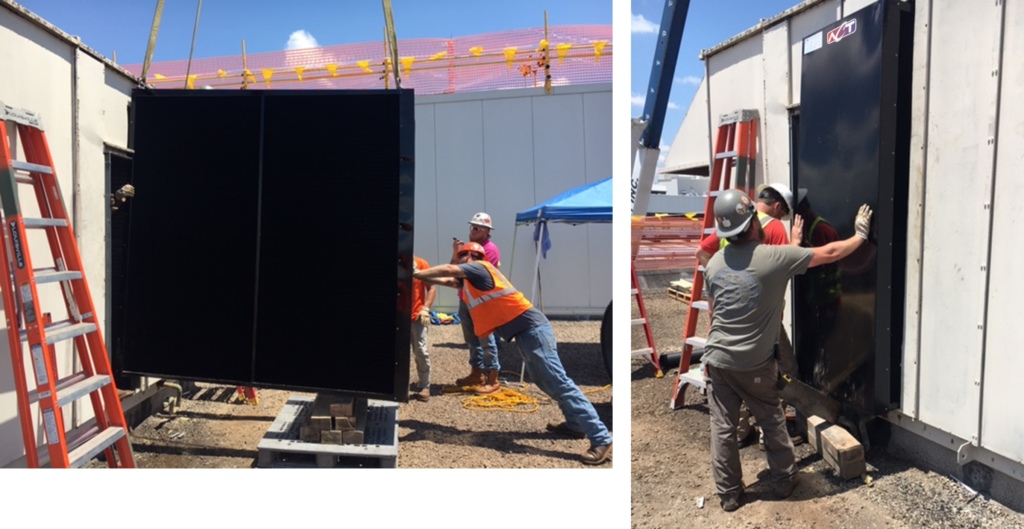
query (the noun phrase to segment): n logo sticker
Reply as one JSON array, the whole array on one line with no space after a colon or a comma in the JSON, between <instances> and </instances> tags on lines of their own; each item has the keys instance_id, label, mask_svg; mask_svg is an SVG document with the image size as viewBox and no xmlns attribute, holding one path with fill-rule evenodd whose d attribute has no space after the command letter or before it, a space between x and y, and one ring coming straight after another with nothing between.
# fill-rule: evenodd
<instances>
[{"instance_id":1,"label":"n logo sticker","mask_svg":"<svg viewBox=\"0 0 1024 529\"><path fill-rule=\"evenodd\" d=\"M827 33L827 43L830 44L835 43L856 32L856 19L852 19L844 23L839 27Z\"/></svg>"}]
</instances>

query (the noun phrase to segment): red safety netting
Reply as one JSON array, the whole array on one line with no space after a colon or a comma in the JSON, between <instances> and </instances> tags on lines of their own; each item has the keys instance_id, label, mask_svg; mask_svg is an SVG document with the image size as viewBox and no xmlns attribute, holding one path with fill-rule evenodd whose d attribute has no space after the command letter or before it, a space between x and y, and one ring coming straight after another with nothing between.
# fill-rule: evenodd
<instances>
[{"instance_id":1,"label":"red safety netting","mask_svg":"<svg viewBox=\"0 0 1024 529\"><path fill-rule=\"evenodd\" d=\"M157 88L193 88L238 89L244 86L255 89L368 89L395 88L385 46L383 41L249 54L235 56L194 59L188 71L188 60L151 63L147 81ZM496 32L448 39L411 39L398 41L399 70L403 88L413 88L418 95L428 95L486 91L545 86L543 62L544 27ZM587 25L583 26L549 26L547 42L552 86L604 83L612 83L612 25ZM123 66L137 76L141 76L142 64Z\"/></svg>"}]
</instances>

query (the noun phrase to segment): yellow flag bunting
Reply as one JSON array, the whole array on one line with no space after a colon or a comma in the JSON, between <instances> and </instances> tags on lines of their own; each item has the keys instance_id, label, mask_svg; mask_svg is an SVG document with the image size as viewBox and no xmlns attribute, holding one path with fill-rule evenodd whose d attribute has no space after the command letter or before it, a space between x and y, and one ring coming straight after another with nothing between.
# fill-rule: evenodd
<instances>
[{"instance_id":1,"label":"yellow flag bunting","mask_svg":"<svg viewBox=\"0 0 1024 529\"><path fill-rule=\"evenodd\" d=\"M407 79L409 76L410 70L415 59L415 57L401 57L400 59L404 75Z\"/></svg>"},{"instance_id":2,"label":"yellow flag bunting","mask_svg":"<svg viewBox=\"0 0 1024 529\"><path fill-rule=\"evenodd\" d=\"M447 56L447 51L443 51L431 56L429 60L432 61L437 60L446 56Z\"/></svg>"},{"instance_id":3,"label":"yellow flag bunting","mask_svg":"<svg viewBox=\"0 0 1024 529\"><path fill-rule=\"evenodd\" d=\"M538 47L536 51L539 52L545 51L548 47L549 43L546 39L542 39L540 42Z\"/></svg>"},{"instance_id":4,"label":"yellow flag bunting","mask_svg":"<svg viewBox=\"0 0 1024 529\"><path fill-rule=\"evenodd\" d=\"M187 88L190 89L194 89L194 82L197 76L198 75L189 75L187 78Z\"/></svg>"},{"instance_id":5,"label":"yellow flag bunting","mask_svg":"<svg viewBox=\"0 0 1024 529\"><path fill-rule=\"evenodd\" d=\"M336 77L337 75L336 70L337 72L338 65L336 64L327 64L324 68L330 72L332 77Z\"/></svg>"},{"instance_id":6,"label":"yellow flag bunting","mask_svg":"<svg viewBox=\"0 0 1024 529\"><path fill-rule=\"evenodd\" d=\"M266 84L269 89L270 86L270 81L274 73L273 69L267 68L265 68L261 70L261 71L264 77Z\"/></svg>"},{"instance_id":7,"label":"yellow flag bunting","mask_svg":"<svg viewBox=\"0 0 1024 529\"><path fill-rule=\"evenodd\" d=\"M516 53L517 48L513 47L504 49L504 54L506 61L507 67L510 71L512 63Z\"/></svg>"},{"instance_id":8,"label":"yellow flag bunting","mask_svg":"<svg viewBox=\"0 0 1024 529\"><path fill-rule=\"evenodd\" d=\"M564 59L567 54L568 50L572 47L572 43L564 43L562 44L557 44L556 48L559 60L559 66L561 66Z\"/></svg>"},{"instance_id":9,"label":"yellow flag bunting","mask_svg":"<svg viewBox=\"0 0 1024 529\"><path fill-rule=\"evenodd\" d=\"M468 50L468 51L476 57L479 58L480 54L484 51L482 47L473 47Z\"/></svg>"},{"instance_id":10,"label":"yellow flag bunting","mask_svg":"<svg viewBox=\"0 0 1024 529\"><path fill-rule=\"evenodd\" d=\"M358 61L357 64L362 70L368 73L373 73L373 72L369 67L369 61L367 60L361 60L363 61Z\"/></svg>"},{"instance_id":11,"label":"yellow flag bunting","mask_svg":"<svg viewBox=\"0 0 1024 529\"><path fill-rule=\"evenodd\" d=\"M295 71L300 82L302 81L302 74L306 67L302 66L300 66L295 68Z\"/></svg>"},{"instance_id":12,"label":"yellow flag bunting","mask_svg":"<svg viewBox=\"0 0 1024 529\"><path fill-rule=\"evenodd\" d=\"M595 58L595 62L598 62L604 49L607 44L607 41L598 41L594 42Z\"/></svg>"}]
</instances>

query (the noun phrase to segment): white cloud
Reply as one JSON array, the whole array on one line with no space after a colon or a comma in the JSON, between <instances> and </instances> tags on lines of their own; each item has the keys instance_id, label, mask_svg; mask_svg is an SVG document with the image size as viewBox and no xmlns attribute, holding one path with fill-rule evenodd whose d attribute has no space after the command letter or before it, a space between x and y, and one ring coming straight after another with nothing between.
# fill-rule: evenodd
<instances>
[{"instance_id":1,"label":"white cloud","mask_svg":"<svg viewBox=\"0 0 1024 529\"><path fill-rule=\"evenodd\" d=\"M297 49L318 47L319 45L314 37L309 33L304 30L299 30L294 32L290 35L286 44L286 50L293 50Z\"/></svg>"},{"instance_id":2,"label":"white cloud","mask_svg":"<svg viewBox=\"0 0 1024 529\"><path fill-rule=\"evenodd\" d=\"M642 15L631 15L631 33L652 34L656 33L658 30L658 26L648 20Z\"/></svg>"},{"instance_id":3,"label":"white cloud","mask_svg":"<svg viewBox=\"0 0 1024 529\"><path fill-rule=\"evenodd\" d=\"M638 106L643 107L645 104L645 98L642 94L631 93L631 106Z\"/></svg>"},{"instance_id":4,"label":"white cloud","mask_svg":"<svg viewBox=\"0 0 1024 529\"><path fill-rule=\"evenodd\" d=\"M701 78L694 76L687 76L683 77L674 77L675 82L684 84L695 85L699 85L701 81Z\"/></svg>"},{"instance_id":5,"label":"white cloud","mask_svg":"<svg viewBox=\"0 0 1024 529\"><path fill-rule=\"evenodd\" d=\"M667 108L670 109L676 110L680 109L680 106L670 101L671 102L668 102Z\"/></svg>"}]
</instances>

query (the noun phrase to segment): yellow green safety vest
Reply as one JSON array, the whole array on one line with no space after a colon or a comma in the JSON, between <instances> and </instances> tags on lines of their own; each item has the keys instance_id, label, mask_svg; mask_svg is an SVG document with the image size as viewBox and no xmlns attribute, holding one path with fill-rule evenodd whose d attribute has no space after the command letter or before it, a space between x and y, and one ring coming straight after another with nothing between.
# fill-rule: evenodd
<instances>
[{"instance_id":1,"label":"yellow green safety vest","mask_svg":"<svg viewBox=\"0 0 1024 529\"><path fill-rule=\"evenodd\" d=\"M758 211L757 214L762 227L762 228L766 228L769 223L777 219L765 213ZM728 240L724 238L720 238L720 249L724 248L729 244Z\"/></svg>"}]
</instances>

